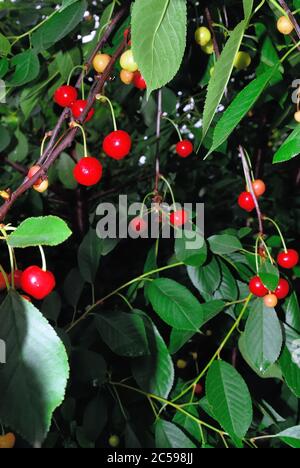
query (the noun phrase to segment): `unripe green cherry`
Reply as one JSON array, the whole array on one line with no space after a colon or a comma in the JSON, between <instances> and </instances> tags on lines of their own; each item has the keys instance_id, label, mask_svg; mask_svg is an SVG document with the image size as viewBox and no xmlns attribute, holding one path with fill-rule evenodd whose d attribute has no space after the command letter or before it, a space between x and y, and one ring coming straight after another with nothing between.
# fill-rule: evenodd
<instances>
[{"instance_id":1,"label":"unripe green cherry","mask_svg":"<svg viewBox=\"0 0 300 468\"><path fill-rule=\"evenodd\" d=\"M214 51L214 47L212 39L206 44L206 45L201 47L202 51L207 54L210 55L212 55Z\"/></svg>"},{"instance_id":2,"label":"unripe green cherry","mask_svg":"<svg viewBox=\"0 0 300 468\"><path fill-rule=\"evenodd\" d=\"M234 65L238 70L243 70L247 69L250 65L252 60L250 55L247 52L239 51L236 56L235 58Z\"/></svg>"},{"instance_id":3,"label":"unripe green cherry","mask_svg":"<svg viewBox=\"0 0 300 468\"><path fill-rule=\"evenodd\" d=\"M208 28L204 27L198 27L195 32L195 39L196 43L203 47L207 45L210 42L211 38L211 33Z\"/></svg>"},{"instance_id":4,"label":"unripe green cherry","mask_svg":"<svg viewBox=\"0 0 300 468\"><path fill-rule=\"evenodd\" d=\"M116 435L112 435L109 439L108 444L109 442L109 445L113 448L117 448L120 444L120 438Z\"/></svg>"},{"instance_id":5,"label":"unripe green cherry","mask_svg":"<svg viewBox=\"0 0 300 468\"><path fill-rule=\"evenodd\" d=\"M132 50L130 49L123 53L120 59L120 62L121 68L125 70L130 72L134 72L138 70L138 66L135 61L134 59Z\"/></svg>"}]
</instances>

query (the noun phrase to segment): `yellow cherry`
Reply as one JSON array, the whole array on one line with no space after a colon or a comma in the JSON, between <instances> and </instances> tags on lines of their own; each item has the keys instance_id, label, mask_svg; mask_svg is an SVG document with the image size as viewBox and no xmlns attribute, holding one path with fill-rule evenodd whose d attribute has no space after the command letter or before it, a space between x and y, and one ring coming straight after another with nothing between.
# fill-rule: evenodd
<instances>
[{"instance_id":1,"label":"yellow cherry","mask_svg":"<svg viewBox=\"0 0 300 468\"><path fill-rule=\"evenodd\" d=\"M199 27L195 32L195 39L196 43L203 47L207 45L210 41L211 39L211 33L208 28L204 27Z\"/></svg>"},{"instance_id":2,"label":"yellow cherry","mask_svg":"<svg viewBox=\"0 0 300 468\"><path fill-rule=\"evenodd\" d=\"M130 72L134 72L138 70L138 66L134 59L132 50L130 49L125 52L122 55L120 59L120 62L121 68L125 70Z\"/></svg>"},{"instance_id":3,"label":"yellow cherry","mask_svg":"<svg viewBox=\"0 0 300 468\"><path fill-rule=\"evenodd\" d=\"M94 58L93 62L93 66L96 72L99 73L103 73L107 67L111 60L111 56L107 54L97 54Z\"/></svg>"},{"instance_id":4,"label":"yellow cherry","mask_svg":"<svg viewBox=\"0 0 300 468\"><path fill-rule=\"evenodd\" d=\"M294 29L294 27L292 23L288 17L284 16L283 16L279 18L277 22L277 28L279 32L285 35L289 35Z\"/></svg>"}]
</instances>

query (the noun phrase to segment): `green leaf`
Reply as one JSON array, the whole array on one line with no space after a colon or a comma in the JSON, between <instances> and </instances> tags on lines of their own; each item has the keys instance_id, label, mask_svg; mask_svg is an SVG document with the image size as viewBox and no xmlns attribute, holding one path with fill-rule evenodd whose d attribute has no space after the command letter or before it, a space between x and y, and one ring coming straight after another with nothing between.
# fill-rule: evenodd
<instances>
[{"instance_id":1,"label":"green leaf","mask_svg":"<svg viewBox=\"0 0 300 468\"><path fill-rule=\"evenodd\" d=\"M148 296L154 310L168 325L177 329L184 330L197 331L203 322L203 317L202 306L189 290L175 281L167 278L155 279L149 286L148 291Z\"/></svg>"},{"instance_id":2,"label":"green leaf","mask_svg":"<svg viewBox=\"0 0 300 468\"><path fill-rule=\"evenodd\" d=\"M243 89L235 98L226 110L217 124L214 132L212 145L207 155L208 156L225 142L241 121L247 114L249 112L268 85L273 76L274 76L277 69L272 68L254 80Z\"/></svg>"},{"instance_id":3,"label":"green leaf","mask_svg":"<svg viewBox=\"0 0 300 468\"><path fill-rule=\"evenodd\" d=\"M175 243L175 250L176 258L186 264L194 267L203 265L207 258L207 246L203 236L195 232L184 230L182 237L176 238Z\"/></svg>"},{"instance_id":4,"label":"green leaf","mask_svg":"<svg viewBox=\"0 0 300 468\"><path fill-rule=\"evenodd\" d=\"M183 431L174 424L161 419L156 422L155 427L155 444L156 448L161 449L171 448L175 449L179 449L196 448L195 444L185 435Z\"/></svg>"},{"instance_id":5,"label":"green leaf","mask_svg":"<svg viewBox=\"0 0 300 468\"><path fill-rule=\"evenodd\" d=\"M108 419L108 407L107 402L103 396L97 395L94 399L90 401L85 410L83 418L83 431L88 440L94 442L100 437L107 423Z\"/></svg>"},{"instance_id":6,"label":"green leaf","mask_svg":"<svg viewBox=\"0 0 300 468\"><path fill-rule=\"evenodd\" d=\"M14 73L12 77L9 81L9 86L22 86L36 79L39 74L40 70L40 65L38 57L36 53L31 49L28 50L17 55L12 59L12 64L16 67Z\"/></svg>"},{"instance_id":7,"label":"green leaf","mask_svg":"<svg viewBox=\"0 0 300 468\"><path fill-rule=\"evenodd\" d=\"M45 22L37 31L32 34L32 45L37 52L44 50L46 50L72 32L81 21L87 8L87 4L86 0L78 0L54 15Z\"/></svg>"},{"instance_id":8,"label":"green leaf","mask_svg":"<svg viewBox=\"0 0 300 468\"><path fill-rule=\"evenodd\" d=\"M177 411L173 419L173 422L182 429L183 429L185 433L189 433L187 434L192 437L194 440L199 442L201 439L202 435L199 423L192 419L188 416L178 411ZM186 406L185 409L188 413L197 418L199 418L198 412L196 407L192 405L190 406Z\"/></svg>"},{"instance_id":9,"label":"green leaf","mask_svg":"<svg viewBox=\"0 0 300 468\"><path fill-rule=\"evenodd\" d=\"M300 364L299 353L293 356L287 347L285 347L281 355L279 362L281 370L282 370L283 376L287 385L294 394L300 399Z\"/></svg>"},{"instance_id":10,"label":"green leaf","mask_svg":"<svg viewBox=\"0 0 300 468\"><path fill-rule=\"evenodd\" d=\"M209 83L208 87L203 116L203 128L202 139L203 141L210 127L218 107L221 101L230 78L233 69L235 57L239 50L241 45L247 22L244 20L238 24L235 29L231 32L230 37L225 46L218 60L215 65L214 73Z\"/></svg>"},{"instance_id":11,"label":"green leaf","mask_svg":"<svg viewBox=\"0 0 300 468\"><path fill-rule=\"evenodd\" d=\"M0 152L4 151L10 143L11 139L10 135L8 131L5 127L1 126L0 127Z\"/></svg>"},{"instance_id":12,"label":"green leaf","mask_svg":"<svg viewBox=\"0 0 300 468\"><path fill-rule=\"evenodd\" d=\"M0 79L4 77L8 71L9 67L9 63L7 58L4 58L0 59ZM2 93L4 93L4 89L0 89L0 97L2 97L3 99Z\"/></svg>"},{"instance_id":13,"label":"green leaf","mask_svg":"<svg viewBox=\"0 0 300 468\"><path fill-rule=\"evenodd\" d=\"M131 364L132 370L132 374L137 383L145 392L152 393L164 398L167 398L172 388L174 381L174 368L172 360L166 345L158 330L149 318L143 312L142 317L143 317L147 336L150 353L148 356L141 357L133 359Z\"/></svg>"},{"instance_id":14,"label":"green leaf","mask_svg":"<svg viewBox=\"0 0 300 468\"><path fill-rule=\"evenodd\" d=\"M0 34L0 56L5 56L5 57L10 53L11 49L11 45L8 39L1 33Z\"/></svg>"},{"instance_id":15,"label":"green leaf","mask_svg":"<svg viewBox=\"0 0 300 468\"><path fill-rule=\"evenodd\" d=\"M28 155L29 149L28 141L26 136L18 129L17 129L15 133L15 137L17 138L18 143L14 150L8 155L8 159L13 162L22 162L26 157Z\"/></svg>"},{"instance_id":16,"label":"green leaf","mask_svg":"<svg viewBox=\"0 0 300 468\"><path fill-rule=\"evenodd\" d=\"M8 243L11 247L18 248L24 248L42 245L43 246L56 246L63 243L70 237L72 233L65 222L61 219L55 216L50 215L50 216L31 218L26 219L8 238Z\"/></svg>"},{"instance_id":17,"label":"green leaf","mask_svg":"<svg viewBox=\"0 0 300 468\"><path fill-rule=\"evenodd\" d=\"M133 311L132 313L126 313L118 311L113 312L105 312L97 315L95 318L96 327L102 339L111 350L116 354L121 356L134 357L149 355L149 350L146 332L143 317Z\"/></svg>"},{"instance_id":18,"label":"green leaf","mask_svg":"<svg viewBox=\"0 0 300 468\"><path fill-rule=\"evenodd\" d=\"M14 291L10 291L0 308L0 337L6 342L7 356L7 363L0 367L0 391L1 395L0 408L0 419L2 423L18 433L32 445L39 446L44 440L50 427L53 412L63 401L69 373L68 363L65 348L52 328L38 310L30 303L22 298Z\"/></svg>"},{"instance_id":19,"label":"green leaf","mask_svg":"<svg viewBox=\"0 0 300 468\"><path fill-rule=\"evenodd\" d=\"M239 293L238 284L227 265L225 262L219 260L220 265L221 269L221 281L219 286L217 290L214 294L214 299L222 299L232 301L237 300Z\"/></svg>"},{"instance_id":20,"label":"green leaf","mask_svg":"<svg viewBox=\"0 0 300 468\"><path fill-rule=\"evenodd\" d=\"M271 261L267 260L261 265L259 275L263 283L267 289L271 291L275 291L279 283L279 280L280 276L278 267L270 262Z\"/></svg>"},{"instance_id":21,"label":"green leaf","mask_svg":"<svg viewBox=\"0 0 300 468\"><path fill-rule=\"evenodd\" d=\"M43 302L42 307L42 314L49 320L56 322L60 314L62 306L62 302L60 297L58 293L55 291L48 296L46 298Z\"/></svg>"},{"instance_id":22,"label":"green leaf","mask_svg":"<svg viewBox=\"0 0 300 468\"><path fill-rule=\"evenodd\" d=\"M61 9L60 10L61 12L65 9L78 1L79 0L63 0Z\"/></svg>"},{"instance_id":23,"label":"green leaf","mask_svg":"<svg viewBox=\"0 0 300 468\"><path fill-rule=\"evenodd\" d=\"M64 294L67 301L73 308L76 308L80 299L85 283L78 269L76 267L70 271L65 280L64 285Z\"/></svg>"},{"instance_id":24,"label":"green leaf","mask_svg":"<svg viewBox=\"0 0 300 468\"><path fill-rule=\"evenodd\" d=\"M74 190L77 186L77 183L73 175L74 167L75 167L75 163L70 156L66 153L62 153L59 158L59 160L56 167L57 167L58 175L59 179L64 186L68 189Z\"/></svg>"},{"instance_id":25,"label":"green leaf","mask_svg":"<svg viewBox=\"0 0 300 468\"><path fill-rule=\"evenodd\" d=\"M270 366L268 370L264 372L260 372L254 365L250 359L248 355L248 349L246 346L245 339L245 335L244 333L240 336L239 343L239 349L243 358L248 365L260 378L265 379L276 379L283 380L282 373L278 364L273 364L275 365Z\"/></svg>"},{"instance_id":26,"label":"green leaf","mask_svg":"<svg viewBox=\"0 0 300 468\"><path fill-rule=\"evenodd\" d=\"M287 429L283 431L276 435L280 438L280 439L288 445L294 448L300 448L300 426L295 426Z\"/></svg>"},{"instance_id":27,"label":"green leaf","mask_svg":"<svg viewBox=\"0 0 300 468\"><path fill-rule=\"evenodd\" d=\"M241 250L243 247L240 241L237 237L231 235L225 234L221 235L215 235L209 238L208 241L211 249L213 253L222 255L224 254L228 254Z\"/></svg>"},{"instance_id":28,"label":"green leaf","mask_svg":"<svg viewBox=\"0 0 300 468\"><path fill-rule=\"evenodd\" d=\"M170 337L169 350L171 354L176 354L194 335L196 331L184 331L173 328ZM208 322L219 314L223 309L224 311L225 303L222 301L217 300L213 301L201 304L204 318L201 327L202 327Z\"/></svg>"},{"instance_id":29,"label":"green leaf","mask_svg":"<svg viewBox=\"0 0 300 468\"><path fill-rule=\"evenodd\" d=\"M273 163L279 163L288 161L297 156L298 156L299 152L300 144L300 125L297 125L297 126L276 152L273 159Z\"/></svg>"},{"instance_id":30,"label":"green leaf","mask_svg":"<svg viewBox=\"0 0 300 468\"><path fill-rule=\"evenodd\" d=\"M94 283L99 266L100 261L102 253L102 244L101 240L97 235L95 230L91 229L85 237L80 246L78 252L78 261L80 272L85 281L91 284Z\"/></svg>"},{"instance_id":31,"label":"green leaf","mask_svg":"<svg viewBox=\"0 0 300 468\"><path fill-rule=\"evenodd\" d=\"M132 40L133 54L141 72L145 79L147 84L147 95L149 96L153 90L161 88L171 81L179 70L183 57L186 44L187 22L187 11L186 0L136 0L133 6L132 13Z\"/></svg>"},{"instance_id":32,"label":"green leaf","mask_svg":"<svg viewBox=\"0 0 300 468\"><path fill-rule=\"evenodd\" d=\"M244 15L246 20L249 21L252 13L253 8L254 0L243 0Z\"/></svg>"},{"instance_id":33,"label":"green leaf","mask_svg":"<svg viewBox=\"0 0 300 468\"><path fill-rule=\"evenodd\" d=\"M190 267L187 268L188 274L194 286L198 289L200 293L209 299L211 296L217 289L221 282L221 273L219 263L214 256L211 261L206 265L198 268Z\"/></svg>"},{"instance_id":34,"label":"green leaf","mask_svg":"<svg viewBox=\"0 0 300 468\"><path fill-rule=\"evenodd\" d=\"M266 307L262 299L257 299L251 308L245 329L245 340L246 352L251 362L258 371L262 373L267 372L270 368L278 359L281 351L283 340L281 326L275 310Z\"/></svg>"},{"instance_id":35,"label":"green leaf","mask_svg":"<svg viewBox=\"0 0 300 468\"><path fill-rule=\"evenodd\" d=\"M104 359L100 354L90 351L86 349L78 348L73 351L72 356L72 361L71 368L73 371L73 378L75 382L79 382L88 384L91 386L100 385L107 381L107 367L106 363Z\"/></svg>"},{"instance_id":36,"label":"green leaf","mask_svg":"<svg viewBox=\"0 0 300 468\"><path fill-rule=\"evenodd\" d=\"M285 323L300 333L300 309L297 296L295 292L293 292L288 298L285 302L283 307L285 312Z\"/></svg>"},{"instance_id":37,"label":"green leaf","mask_svg":"<svg viewBox=\"0 0 300 468\"><path fill-rule=\"evenodd\" d=\"M206 393L209 403L212 407L213 413L218 421L224 429L232 437L244 438L252 422L253 413L251 397L247 386L245 382L238 372L230 364L220 360L213 363L208 373L206 381Z\"/></svg>"}]
</instances>

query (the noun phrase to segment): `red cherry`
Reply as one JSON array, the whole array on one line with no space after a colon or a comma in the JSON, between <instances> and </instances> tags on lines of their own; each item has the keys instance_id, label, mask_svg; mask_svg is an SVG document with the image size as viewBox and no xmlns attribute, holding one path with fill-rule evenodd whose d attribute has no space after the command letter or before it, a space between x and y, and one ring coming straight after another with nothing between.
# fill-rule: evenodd
<instances>
[{"instance_id":1,"label":"red cherry","mask_svg":"<svg viewBox=\"0 0 300 468\"><path fill-rule=\"evenodd\" d=\"M44 271L37 266L31 266L26 269L23 273L21 279L21 286L24 292L38 300L42 300L52 292L56 285L55 276L49 271Z\"/></svg>"},{"instance_id":2,"label":"red cherry","mask_svg":"<svg viewBox=\"0 0 300 468\"><path fill-rule=\"evenodd\" d=\"M111 133L105 137L103 144L103 150L106 154L108 156L114 159L119 160L124 158L130 153L132 145L132 141L130 136L126 131L118 130Z\"/></svg>"},{"instance_id":3,"label":"red cherry","mask_svg":"<svg viewBox=\"0 0 300 468\"><path fill-rule=\"evenodd\" d=\"M265 192L266 190L266 186L263 180L257 179L252 182L252 186L255 194L257 198L261 197Z\"/></svg>"},{"instance_id":4,"label":"red cherry","mask_svg":"<svg viewBox=\"0 0 300 468\"><path fill-rule=\"evenodd\" d=\"M25 300L29 302L32 302L30 297L26 295L21 295L21 297Z\"/></svg>"},{"instance_id":5,"label":"red cherry","mask_svg":"<svg viewBox=\"0 0 300 468\"><path fill-rule=\"evenodd\" d=\"M77 100L78 94L77 90L73 87L68 85L64 85L57 89L54 95L54 101L59 105L62 107L71 107L76 100Z\"/></svg>"},{"instance_id":6,"label":"red cherry","mask_svg":"<svg viewBox=\"0 0 300 468\"><path fill-rule=\"evenodd\" d=\"M253 211L255 207L255 203L252 194L249 192L243 192L239 197L238 201L239 207L248 212L252 212Z\"/></svg>"},{"instance_id":7,"label":"red cherry","mask_svg":"<svg viewBox=\"0 0 300 468\"><path fill-rule=\"evenodd\" d=\"M277 263L283 268L287 269L291 269L295 267L298 263L299 261L299 255L297 251L293 249L289 249L289 250L281 252L279 254L277 258Z\"/></svg>"},{"instance_id":8,"label":"red cherry","mask_svg":"<svg viewBox=\"0 0 300 468\"><path fill-rule=\"evenodd\" d=\"M23 272L20 270L15 270L14 275L14 285L16 289L22 289L21 286L21 279ZM8 275L9 282L11 285L11 274Z\"/></svg>"},{"instance_id":9,"label":"red cherry","mask_svg":"<svg viewBox=\"0 0 300 468\"><path fill-rule=\"evenodd\" d=\"M188 140L183 140L179 142L178 142L176 146L176 151L177 153L180 157L185 158L189 156L193 153L194 149L193 144Z\"/></svg>"},{"instance_id":10,"label":"red cherry","mask_svg":"<svg viewBox=\"0 0 300 468\"><path fill-rule=\"evenodd\" d=\"M268 290L264 285L260 278L257 276L253 278L252 278L249 284L249 289L251 293L258 297L263 297L267 295L269 291Z\"/></svg>"},{"instance_id":11,"label":"red cherry","mask_svg":"<svg viewBox=\"0 0 300 468\"><path fill-rule=\"evenodd\" d=\"M71 110L72 110L73 117L76 119L79 119L80 117L87 105L87 100L76 100L72 106ZM87 117L85 121L86 122L90 121L94 115L95 111L95 110L93 107L89 112Z\"/></svg>"},{"instance_id":12,"label":"red cherry","mask_svg":"<svg viewBox=\"0 0 300 468\"><path fill-rule=\"evenodd\" d=\"M145 90L147 87L146 81L145 80L139 71L135 72L135 73L133 82L135 87L141 90Z\"/></svg>"},{"instance_id":13,"label":"red cherry","mask_svg":"<svg viewBox=\"0 0 300 468\"><path fill-rule=\"evenodd\" d=\"M79 184L86 186L92 186L97 184L101 180L103 172L103 168L101 163L97 159L93 157L84 157L77 163L74 169L74 177Z\"/></svg>"},{"instance_id":14,"label":"red cherry","mask_svg":"<svg viewBox=\"0 0 300 468\"><path fill-rule=\"evenodd\" d=\"M146 231L147 227L147 223L144 219L140 217L136 217L131 221L129 226L132 231L140 234Z\"/></svg>"},{"instance_id":15,"label":"red cherry","mask_svg":"<svg viewBox=\"0 0 300 468\"><path fill-rule=\"evenodd\" d=\"M171 213L170 218L170 223L174 226L180 227L186 224L189 218L188 213L184 210L178 210L176 211Z\"/></svg>"},{"instance_id":16,"label":"red cherry","mask_svg":"<svg viewBox=\"0 0 300 468\"><path fill-rule=\"evenodd\" d=\"M203 392L203 386L199 383L197 383L194 388L194 394L200 396Z\"/></svg>"},{"instance_id":17,"label":"red cherry","mask_svg":"<svg viewBox=\"0 0 300 468\"><path fill-rule=\"evenodd\" d=\"M290 291L290 287L288 281L282 278L279 281L278 287L277 288L274 293L278 299L285 299L288 295Z\"/></svg>"}]
</instances>

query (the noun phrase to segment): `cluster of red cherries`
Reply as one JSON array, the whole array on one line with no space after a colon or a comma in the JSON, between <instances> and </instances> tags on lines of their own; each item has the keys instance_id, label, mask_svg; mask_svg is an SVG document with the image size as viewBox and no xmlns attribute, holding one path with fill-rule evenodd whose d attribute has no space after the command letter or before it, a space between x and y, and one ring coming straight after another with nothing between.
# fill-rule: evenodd
<instances>
[{"instance_id":1,"label":"cluster of red cherries","mask_svg":"<svg viewBox=\"0 0 300 468\"><path fill-rule=\"evenodd\" d=\"M22 295L23 298L31 302L30 296L37 300L41 300L48 296L54 289L56 285L56 281L53 273L49 271L45 271L41 268L37 266L29 266L25 271L17 270L14 271L14 286L16 289L24 291L28 295ZM2 291L6 289L6 283L3 275L1 272L0 277L0 290ZM12 283L12 275L8 273L7 278L11 286Z\"/></svg>"},{"instance_id":2,"label":"cluster of red cherries","mask_svg":"<svg viewBox=\"0 0 300 468\"><path fill-rule=\"evenodd\" d=\"M259 276L255 276L257 277L252 278L249 284L250 292L254 295L258 297L264 298L264 303L266 307L273 308L277 306L279 300L285 299L289 295L290 289L288 281L284 278L280 278L278 285L275 291L269 291L265 286ZM298 264L299 260L299 255L297 251L293 249L288 249L279 253L277 258L277 262L279 266L285 269L292 269Z\"/></svg>"}]
</instances>

